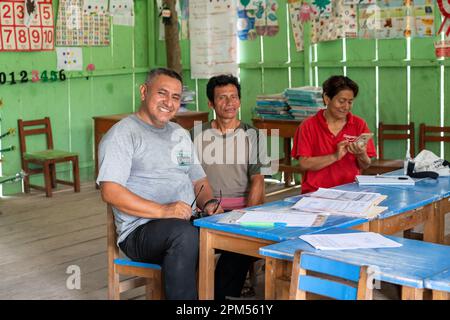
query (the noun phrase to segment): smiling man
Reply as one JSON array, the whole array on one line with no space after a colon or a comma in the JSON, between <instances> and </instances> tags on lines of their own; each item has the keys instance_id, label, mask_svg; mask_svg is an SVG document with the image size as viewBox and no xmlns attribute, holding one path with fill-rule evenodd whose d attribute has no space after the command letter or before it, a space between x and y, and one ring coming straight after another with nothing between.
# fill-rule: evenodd
<instances>
[{"instance_id":1,"label":"smiling man","mask_svg":"<svg viewBox=\"0 0 450 320\"><path fill-rule=\"evenodd\" d=\"M213 190L214 196L222 198L221 205L226 210L230 210L262 204L265 196L264 179L265 170L270 166L267 159L266 142L264 138L260 139L261 134L257 129L240 121L238 117L241 104L241 88L237 78L231 75L217 75L208 81L207 88L208 106L215 111L216 119L210 122L198 125L191 130L191 136L197 149L203 167ZM239 297L244 284L249 267L255 258L243 255L223 251L216 266L215 281L215 298L221 300L227 297Z\"/></svg>"},{"instance_id":2,"label":"smiling man","mask_svg":"<svg viewBox=\"0 0 450 320\"><path fill-rule=\"evenodd\" d=\"M359 89L357 84L346 76L332 76L323 83L323 99L327 108L320 111L315 115L303 121L295 133L292 156L299 159L299 166L305 173L302 180L302 193L307 193L315 191L320 187L327 188L355 181L355 177L364 169L368 168L371 162L370 158L376 156L375 147L371 138L367 144L361 145L352 141L364 133L368 133L369 129L365 121L351 113L353 102L357 95Z\"/></svg>"},{"instance_id":3,"label":"smiling man","mask_svg":"<svg viewBox=\"0 0 450 320\"><path fill-rule=\"evenodd\" d=\"M198 258L198 231L190 222L196 193L198 194L197 205L209 214L223 210L212 200L212 192L202 167L198 164L188 132L175 123L170 121L179 109L182 91L182 81L180 76L172 70L160 68L149 72L146 82L140 87L141 107L137 112L122 120L112 127L103 138L99 147L99 173L97 181L101 188L101 194L104 201L112 204L118 236L118 245L129 258L136 261L160 264L163 272L165 295L167 299L197 299L196 277ZM181 162L177 157L180 153L184 154Z\"/></svg>"}]
</instances>

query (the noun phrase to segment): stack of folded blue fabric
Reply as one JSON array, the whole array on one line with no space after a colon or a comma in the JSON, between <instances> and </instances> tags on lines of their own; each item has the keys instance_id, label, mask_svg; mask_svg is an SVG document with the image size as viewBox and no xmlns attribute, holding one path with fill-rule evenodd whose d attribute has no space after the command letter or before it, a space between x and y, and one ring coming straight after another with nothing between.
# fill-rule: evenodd
<instances>
[{"instance_id":1,"label":"stack of folded blue fabric","mask_svg":"<svg viewBox=\"0 0 450 320\"><path fill-rule=\"evenodd\" d=\"M289 120L293 118L289 112L289 107L283 94L274 94L270 95L258 95L257 97L256 106L255 110L257 114L257 116L263 119L285 119Z\"/></svg>"},{"instance_id":2,"label":"stack of folded blue fabric","mask_svg":"<svg viewBox=\"0 0 450 320\"><path fill-rule=\"evenodd\" d=\"M290 108L289 112L295 120L303 120L310 116L315 115L320 109L324 109L326 108L323 103L322 94L322 90L320 87L304 86L306 87L289 88L284 91L284 95Z\"/></svg>"}]
</instances>

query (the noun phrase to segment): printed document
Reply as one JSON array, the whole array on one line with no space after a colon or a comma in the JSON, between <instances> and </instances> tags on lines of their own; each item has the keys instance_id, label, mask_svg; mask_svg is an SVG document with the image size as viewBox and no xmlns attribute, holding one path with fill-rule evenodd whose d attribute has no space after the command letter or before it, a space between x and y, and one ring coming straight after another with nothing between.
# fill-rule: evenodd
<instances>
[{"instance_id":1,"label":"printed document","mask_svg":"<svg viewBox=\"0 0 450 320\"><path fill-rule=\"evenodd\" d=\"M362 201L367 202L373 204L378 204L387 197L379 193L359 192L349 191L323 188L319 188L317 191L310 194L311 197L331 199L337 200L350 201Z\"/></svg>"},{"instance_id":2,"label":"printed document","mask_svg":"<svg viewBox=\"0 0 450 320\"><path fill-rule=\"evenodd\" d=\"M402 246L402 244L385 237L377 233L369 232L354 232L356 233L334 234L303 235L298 237L311 245L318 250L336 250L355 249L378 248L393 248Z\"/></svg>"},{"instance_id":3,"label":"printed document","mask_svg":"<svg viewBox=\"0 0 450 320\"><path fill-rule=\"evenodd\" d=\"M365 201L346 201L326 199L322 198L308 197L304 197L298 201L292 208L298 210L308 212L321 212L338 213L345 214L345 213L361 215L362 216L367 213L370 208L372 204Z\"/></svg>"}]
</instances>

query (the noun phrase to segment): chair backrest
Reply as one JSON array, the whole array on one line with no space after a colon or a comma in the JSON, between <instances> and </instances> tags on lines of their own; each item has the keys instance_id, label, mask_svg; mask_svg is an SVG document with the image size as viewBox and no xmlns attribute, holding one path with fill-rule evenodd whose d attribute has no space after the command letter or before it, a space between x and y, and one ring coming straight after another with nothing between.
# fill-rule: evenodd
<instances>
[{"instance_id":1,"label":"chair backrest","mask_svg":"<svg viewBox=\"0 0 450 320\"><path fill-rule=\"evenodd\" d=\"M297 251L294 257L292 272L290 291L290 300L306 300L306 292L321 296L341 300L372 300L372 289L368 289L367 282L368 279L366 266L359 266L323 257L319 255L305 252Z\"/></svg>"},{"instance_id":2,"label":"chair backrest","mask_svg":"<svg viewBox=\"0 0 450 320\"><path fill-rule=\"evenodd\" d=\"M22 119L18 119L18 127L20 144L21 154L26 153L26 136L30 135L34 135L45 134L46 140L47 149L53 149L53 142L51 125L49 116L44 118L35 120L23 121ZM34 127L29 129L26 127Z\"/></svg>"},{"instance_id":3,"label":"chair backrest","mask_svg":"<svg viewBox=\"0 0 450 320\"><path fill-rule=\"evenodd\" d=\"M426 149L426 142L450 142L450 126L446 126L442 127L438 126L428 126L422 122L420 125L419 138L419 151Z\"/></svg>"},{"instance_id":4,"label":"chair backrest","mask_svg":"<svg viewBox=\"0 0 450 320\"><path fill-rule=\"evenodd\" d=\"M415 135L414 122L410 122L409 125L389 124L385 124L379 121L378 134L378 149L379 159L384 159L384 140L405 140L409 139L409 144L410 156L413 158L415 155Z\"/></svg>"}]
</instances>

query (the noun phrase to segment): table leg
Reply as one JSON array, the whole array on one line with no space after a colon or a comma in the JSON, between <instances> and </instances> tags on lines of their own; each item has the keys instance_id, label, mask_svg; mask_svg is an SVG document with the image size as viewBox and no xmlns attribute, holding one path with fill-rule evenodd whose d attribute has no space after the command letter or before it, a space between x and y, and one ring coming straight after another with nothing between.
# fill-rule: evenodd
<instances>
[{"instance_id":1,"label":"table leg","mask_svg":"<svg viewBox=\"0 0 450 320\"><path fill-rule=\"evenodd\" d=\"M277 259L266 257L265 262L265 299L268 300L274 300L276 295L276 285L277 263Z\"/></svg>"},{"instance_id":2,"label":"table leg","mask_svg":"<svg viewBox=\"0 0 450 320\"><path fill-rule=\"evenodd\" d=\"M402 289L401 299L404 300L423 300L423 289L414 288L406 286L403 286Z\"/></svg>"},{"instance_id":3,"label":"table leg","mask_svg":"<svg viewBox=\"0 0 450 320\"><path fill-rule=\"evenodd\" d=\"M213 243L213 239L214 235L204 228L200 228L200 237L199 272L199 300L214 300L214 283L215 261Z\"/></svg>"},{"instance_id":4,"label":"table leg","mask_svg":"<svg viewBox=\"0 0 450 320\"><path fill-rule=\"evenodd\" d=\"M424 227L423 240L427 242L442 243L443 239L440 239L440 234L442 233L440 230L442 223L440 220L441 216L439 208L441 207L437 203L433 203L431 206L427 206L423 209L428 211L426 213L427 218L424 223Z\"/></svg>"},{"instance_id":5,"label":"table leg","mask_svg":"<svg viewBox=\"0 0 450 320\"><path fill-rule=\"evenodd\" d=\"M433 290L432 295L432 299L435 300L450 300L450 294L448 292L436 290Z\"/></svg>"}]
</instances>

